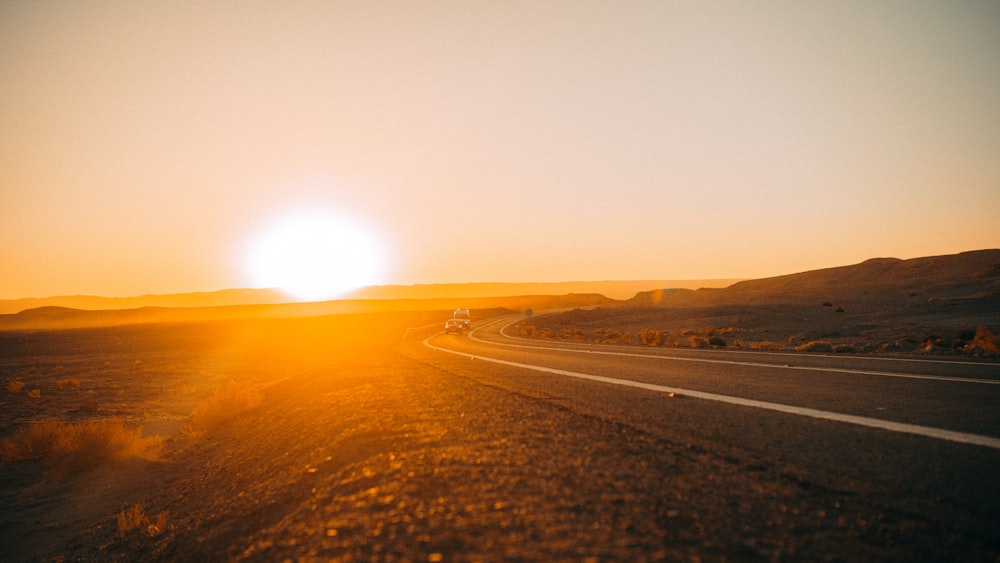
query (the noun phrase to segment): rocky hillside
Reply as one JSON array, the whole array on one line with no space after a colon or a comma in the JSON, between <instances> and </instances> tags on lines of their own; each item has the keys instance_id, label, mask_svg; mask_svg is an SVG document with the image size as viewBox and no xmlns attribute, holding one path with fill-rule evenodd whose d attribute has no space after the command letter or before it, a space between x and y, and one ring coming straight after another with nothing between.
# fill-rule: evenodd
<instances>
[{"instance_id":1,"label":"rocky hillside","mask_svg":"<svg viewBox=\"0 0 1000 563\"><path fill-rule=\"evenodd\" d=\"M723 289L667 289L641 293L628 301L628 305L658 305L674 307L698 307L730 305L795 304L819 304L827 302L842 304L876 303L898 305L936 300L977 299L1000 296L1000 248L947 255L903 260L892 258L875 258L855 265L823 269L775 277L740 282Z\"/></svg>"}]
</instances>

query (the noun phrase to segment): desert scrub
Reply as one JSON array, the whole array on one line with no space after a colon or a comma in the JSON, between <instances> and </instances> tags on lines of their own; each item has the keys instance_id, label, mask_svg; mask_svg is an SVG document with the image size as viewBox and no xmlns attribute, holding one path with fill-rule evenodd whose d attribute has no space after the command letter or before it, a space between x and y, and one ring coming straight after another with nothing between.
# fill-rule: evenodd
<instances>
[{"instance_id":1,"label":"desert scrub","mask_svg":"<svg viewBox=\"0 0 1000 563\"><path fill-rule=\"evenodd\" d=\"M746 343L746 347L751 350L774 351L780 351L786 349L783 344L771 341L757 341Z\"/></svg>"},{"instance_id":2,"label":"desert scrub","mask_svg":"<svg viewBox=\"0 0 1000 563\"><path fill-rule=\"evenodd\" d=\"M126 504L116 516L119 537L125 537L132 531L138 529L144 530L150 537L154 537L160 533L165 529L168 516L168 512L162 512L156 516L155 521L151 521L145 513L145 509L143 504L136 504L128 505Z\"/></svg>"},{"instance_id":3,"label":"desert scrub","mask_svg":"<svg viewBox=\"0 0 1000 563\"><path fill-rule=\"evenodd\" d=\"M106 461L134 458L147 459L157 459L162 446L162 439L158 437L143 438L141 428L129 428L120 419L107 419L76 423L67 423L59 421L47 421L36 423L20 428L10 436L0 441L0 459L3 463L35 459L45 460L61 467L80 468L91 466Z\"/></svg>"},{"instance_id":4,"label":"desert scrub","mask_svg":"<svg viewBox=\"0 0 1000 563\"><path fill-rule=\"evenodd\" d=\"M829 353L834 351L834 347L830 342L824 341L809 341L795 348L796 351L823 353Z\"/></svg>"},{"instance_id":5,"label":"desert scrub","mask_svg":"<svg viewBox=\"0 0 1000 563\"><path fill-rule=\"evenodd\" d=\"M659 330L648 328L646 329L642 329L639 334L640 341L645 345L650 346L663 346L665 339L665 334Z\"/></svg>"},{"instance_id":6,"label":"desert scrub","mask_svg":"<svg viewBox=\"0 0 1000 563\"><path fill-rule=\"evenodd\" d=\"M689 341L691 348L706 348L710 347L709 339L701 336L690 336Z\"/></svg>"},{"instance_id":7,"label":"desert scrub","mask_svg":"<svg viewBox=\"0 0 1000 563\"><path fill-rule=\"evenodd\" d=\"M14 395L20 393L23 389L25 385L24 381L18 380L11 380L6 385L6 390L8 394Z\"/></svg>"},{"instance_id":8,"label":"desert scrub","mask_svg":"<svg viewBox=\"0 0 1000 563\"><path fill-rule=\"evenodd\" d=\"M602 344L622 344L627 345L632 343L632 335L628 332L623 333L617 330L604 328L598 328L593 331L595 341Z\"/></svg>"},{"instance_id":9,"label":"desert scrub","mask_svg":"<svg viewBox=\"0 0 1000 563\"><path fill-rule=\"evenodd\" d=\"M1000 339L987 328L981 326L976 329L973 338L973 342L969 347L970 351L978 348L983 351L992 353L1000 351Z\"/></svg>"},{"instance_id":10,"label":"desert scrub","mask_svg":"<svg viewBox=\"0 0 1000 563\"><path fill-rule=\"evenodd\" d=\"M79 389L80 385L80 381L77 379L64 379L60 380L57 380L56 383L59 388Z\"/></svg>"},{"instance_id":11,"label":"desert scrub","mask_svg":"<svg viewBox=\"0 0 1000 563\"><path fill-rule=\"evenodd\" d=\"M231 382L225 386L217 389L207 398L196 406L192 412L192 418L193 430L203 432L211 431L219 427L228 421L260 405L263 400L263 395L255 388L248 384L239 384Z\"/></svg>"},{"instance_id":12,"label":"desert scrub","mask_svg":"<svg viewBox=\"0 0 1000 563\"><path fill-rule=\"evenodd\" d=\"M559 339L588 342L589 340L582 329L578 328L562 328L560 330Z\"/></svg>"}]
</instances>

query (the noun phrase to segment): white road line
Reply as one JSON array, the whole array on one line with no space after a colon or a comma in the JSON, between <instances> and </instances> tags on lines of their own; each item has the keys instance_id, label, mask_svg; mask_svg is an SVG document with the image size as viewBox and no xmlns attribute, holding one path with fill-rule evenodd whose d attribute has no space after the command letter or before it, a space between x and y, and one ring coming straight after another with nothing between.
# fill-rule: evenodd
<instances>
[{"instance_id":1,"label":"white road line","mask_svg":"<svg viewBox=\"0 0 1000 563\"><path fill-rule=\"evenodd\" d=\"M968 444L1000 449L1000 438L985 436L897 422L775 403L640 382L613 378L509 361L475 354L470 354L436 346L430 343L432 336L424 340L424 345L432 349L469 358L535 371L664 393L669 393L730 404L852 424Z\"/></svg>"},{"instance_id":2,"label":"white road line","mask_svg":"<svg viewBox=\"0 0 1000 563\"><path fill-rule=\"evenodd\" d=\"M992 385L1000 385L1000 380L938 376L895 372L886 372L840 368L783 365L768 363L731 360L722 360L651 354L644 354L633 352L620 352L605 350L582 350L570 348L535 345L524 345L489 341L477 338L471 332L468 337L478 342L514 348L547 350L574 353L582 353L626 357L633 357L671 361L708 363L756 367L779 368L791 370L839 373L910 379L956 382ZM499 333L506 338L513 340L528 340L510 336L503 332L508 327L504 326Z\"/></svg>"}]
</instances>

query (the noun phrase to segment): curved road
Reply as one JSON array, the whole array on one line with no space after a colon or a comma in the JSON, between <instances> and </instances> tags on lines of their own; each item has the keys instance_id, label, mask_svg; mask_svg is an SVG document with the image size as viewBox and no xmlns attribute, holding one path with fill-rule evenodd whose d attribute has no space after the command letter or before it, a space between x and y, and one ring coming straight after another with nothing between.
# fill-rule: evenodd
<instances>
[{"instance_id":1,"label":"curved road","mask_svg":"<svg viewBox=\"0 0 1000 563\"><path fill-rule=\"evenodd\" d=\"M794 483L797 491L822 507L821 514L843 510L845 504L857 504L858 514L812 523L807 535L800 529L787 531L793 543L803 538L834 537L849 527L857 536L855 545L841 538L820 551L836 558L931 560L944 556L993 562L1000 554L1000 364L996 363L708 350L687 350L626 346L601 346L521 339L504 330L521 317L514 314L477 327L467 336L436 334L424 340L420 358L435 367L579 415L627 427L655 438L655 442L700 453L705 463L725 462L738 469L724 487L745 491L760 504L759 490L772 482ZM701 514L731 510L710 493L700 501ZM794 510L777 497L772 507L754 506L768 514ZM727 503L741 502L743 494L730 492Z\"/></svg>"},{"instance_id":2,"label":"curved road","mask_svg":"<svg viewBox=\"0 0 1000 563\"><path fill-rule=\"evenodd\" d=\"M762 352L654 348L631 346L606 346L543 342L510 336L508 329L520 316L498 319L471 332L466 340L425 340L427 347L515 367L664 394L670 397L682 396L847 423L1000 449L1000 397L1000 363Z\"/></svg>"}]
</instances>

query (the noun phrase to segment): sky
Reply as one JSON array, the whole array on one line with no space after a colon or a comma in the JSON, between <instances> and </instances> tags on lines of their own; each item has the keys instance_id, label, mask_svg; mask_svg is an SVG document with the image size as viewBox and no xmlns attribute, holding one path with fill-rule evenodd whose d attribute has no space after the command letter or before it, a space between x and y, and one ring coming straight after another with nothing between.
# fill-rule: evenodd
<instances>
[{"instance_id":1,"label":"sky","mask_svg":"<svg viewBox=\"0 0 1000 563\"><path fill-rule=\"evenodd\" d=\"M987 1L720 1L284 2L2 1L0 12L0 299L82 294L125 296L292 284L259 271L294 271L290 251L274 250L274 239L301 240L311 232L273 234L278 227L328 217L330 236L358 242L359 252L320 245L299 258L328 265L314 277L359 274L344 283L408 284L444 282L756 278L850 264L874 257L912 258L1000 246L1000 3Z\"/></svg>"}]
</instances>

